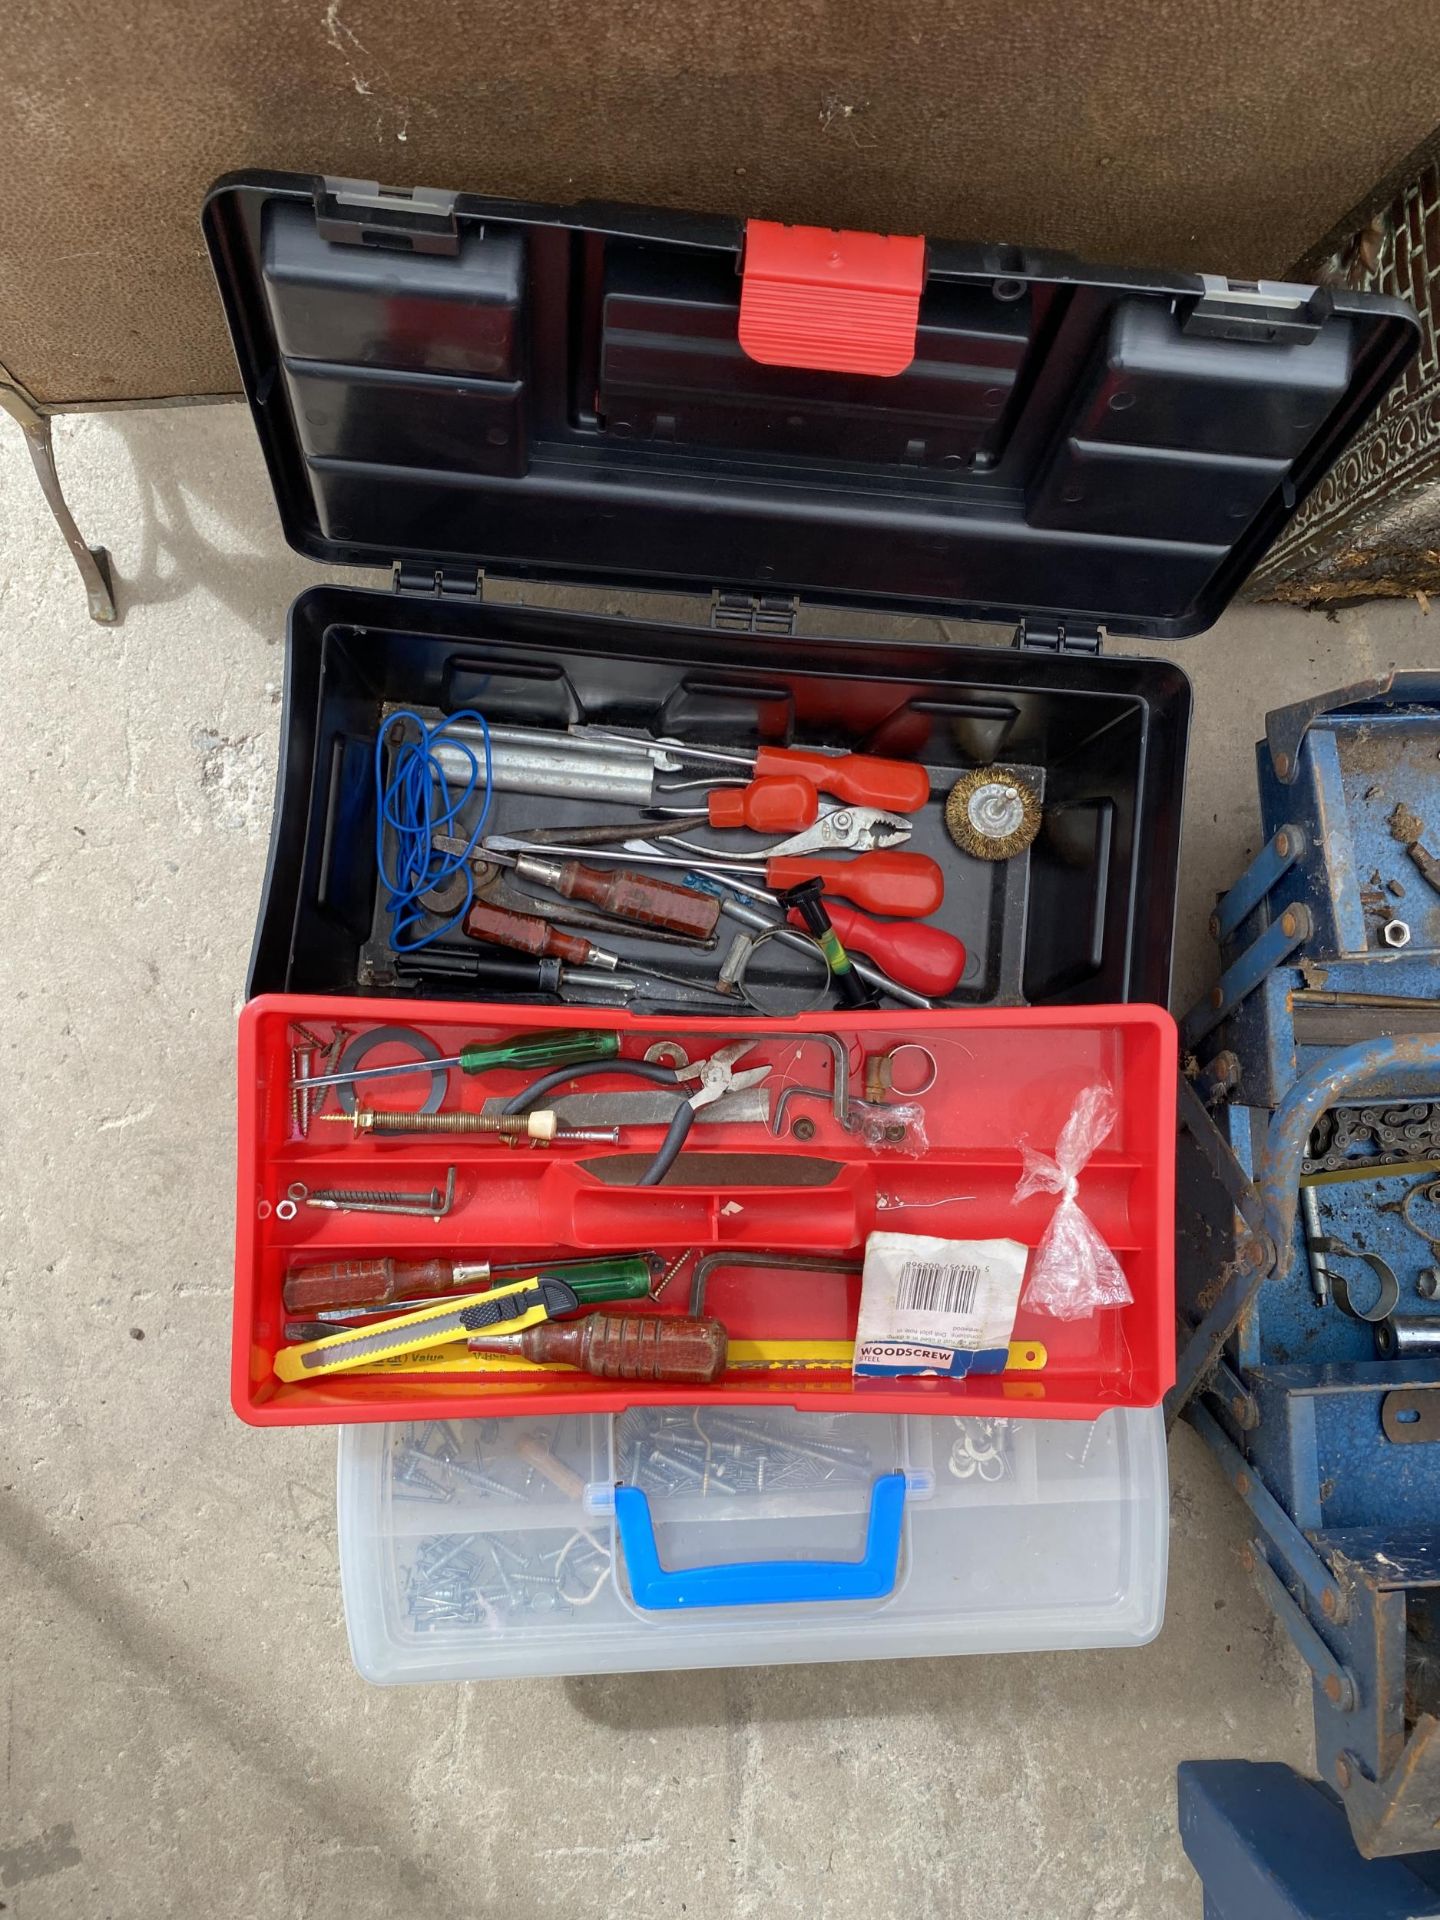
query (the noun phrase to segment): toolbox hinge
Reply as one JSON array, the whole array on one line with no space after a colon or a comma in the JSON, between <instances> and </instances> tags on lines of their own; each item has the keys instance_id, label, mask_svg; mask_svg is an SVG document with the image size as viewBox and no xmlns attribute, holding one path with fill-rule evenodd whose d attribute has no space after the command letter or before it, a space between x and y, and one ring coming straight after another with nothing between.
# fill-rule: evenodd
<instances>
[{"instance_id":1,"label":"toolbox hinge","mask_svg":"<svg viewBox=\"0 0 1440 1920\"><path fill-rule=\"evenodd\" d=\"M392 566L392 590L397 593L430 598L435 597L483 600L485 580L484 568L449 568L412 562L395 561Z\"/></svg>"},{"instance_id":2,"label":"toolbox hinge","mask_svg":"<svg viewBox=\"0 0 1440 1920\"><path fill-rule=\"evenodd\" d=\"M727 632L744 632L778 636L791 636L795 630L799 607L798 596L759 595L717 591L713 596L710 611L710 626Z\"/></svg>"},{"instance_id":3,"label":"toolbox hinge","mask_svg":"<svg viewBox=\"0 0 1440 1920\"><path fill-rule=\"evenodd\" d=\"M1182 317L1181 330L1187 336L1280 346L1301 344L1316 339L1332 310L1332 301L1326 289L1289 283L1262 281L1231 281L1221 276L1200 275L1205 291Z\"/></svg>"},{"instance_id":4,"label":"toolbox hinge","mask_svg":"<svg viewBox=\"0 0 1440 1920\"><path fill-rule=\"evenodd\" d=\"M1018 649L1054 653L1065 653L1095 656L1101 654L1103 633L1098 625L1028 616L1020 622L1016 630L1015 645Z\"/></svg>"},{"instance_id":5,"label":"toolbox hinge","mask_svg":"<svg viewBox=\"0 0 1440 1920\"><path fill-rule=\"evenodd\" d=\"M460 250L455 207L458 195L452 191L421 187L409 188L382 186L378 182L326 176L316 196L316 225L321 238L334 243L388 248L416 253L454 255Z\"/></svg>"}]
</instances>

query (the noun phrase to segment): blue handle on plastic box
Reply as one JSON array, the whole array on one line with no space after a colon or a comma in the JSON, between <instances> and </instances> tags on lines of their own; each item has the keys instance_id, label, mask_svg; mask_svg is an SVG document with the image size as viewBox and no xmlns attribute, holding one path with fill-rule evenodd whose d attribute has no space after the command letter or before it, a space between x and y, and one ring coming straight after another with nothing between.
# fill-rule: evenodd
<instances>
[{"instance_id":1,"label":"blue handle on plastic box","mask_svg":"<svg viewBox=\"0 0 1440 1920\"><path fill-rule=\"evenodd\" d=\"M896 1471L878 1477L873 1483L864 1556L856 1561L812 1560L761 1561L712 1565L667 1571L660 1563L648 1498L642 1488L618 1486L614 1495L615 1514L633 1598L640 1608L656 1610L883 1598L893 1590L897 1577L906 1484L905 1473Z\"/></svg>"}]
</instances>

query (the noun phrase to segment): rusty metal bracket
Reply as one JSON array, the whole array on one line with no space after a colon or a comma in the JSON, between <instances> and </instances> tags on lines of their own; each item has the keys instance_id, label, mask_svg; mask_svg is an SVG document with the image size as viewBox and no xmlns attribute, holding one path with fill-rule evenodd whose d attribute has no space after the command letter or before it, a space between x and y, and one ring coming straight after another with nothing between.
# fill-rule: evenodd
<instances>
[{"instance_id":1,"label":"rusty metal bracket","mask_svg":"<svg viewBox=\"0 0 1440 1920\"><path fill-rule=\"evenodd\" d=\"M0 407L21 426L40 487L71 552L83 581L92 619L103 624L114 624L118 619L109 555L105 547L92 548L87 544L68 506L55 462L50 414L0 367Z\"/></svg>"},{"instance_id":2,"label":"rusty metal bracket","mask_svg":"<svg viewBox=\"0 0 1440 1920\"><path fill-rule=\"evenodd\" d=\"M1390 671L1270 712L1266 717L1266 738L1273 770L1282 784L1292 785L1297 775L1304 738L1311 727L1328 714L1373 703L1390 706L1433 705L1436 697L1436 674L1420 671Z\"/></svg>"},{"instance_id":3,"label":"rusty metal bracket","mask_svg":"<svg viewBox=\"0 0 1440 1920\"><path fill-rule=\"evenodd\" d=\"M692 1277L688 1311L695 1317L703 1316L709 1277L717 1270L747 1268L853 1276L861 1272L863 1263L841 1257L830 1258L768 1253L745 1250L723 1250L706 1255L697 1261Z\"/></svg>"}]
</instances>

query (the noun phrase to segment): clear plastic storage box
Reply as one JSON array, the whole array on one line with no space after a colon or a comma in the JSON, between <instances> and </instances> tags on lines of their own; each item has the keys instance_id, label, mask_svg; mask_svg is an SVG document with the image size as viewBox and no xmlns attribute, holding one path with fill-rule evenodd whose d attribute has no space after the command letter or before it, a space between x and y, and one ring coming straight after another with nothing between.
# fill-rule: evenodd
<instances>
[{"instance_id":1,"label":"clear plastic storage box","mask_svg":"<svg viewBox=\"0 0 1440 1920\"><path fill-rule=\"evenodd\" d=\"M1167 1565L1167 1477L1162 1410L1113 1409L1092 1423L663 1407L600 1415L358 1426L340 1432L338 1507L342 1581L352 1653L362 1675L380 1684L1145 1644L1161 1626Z\"/></svg>"}]
</instances>

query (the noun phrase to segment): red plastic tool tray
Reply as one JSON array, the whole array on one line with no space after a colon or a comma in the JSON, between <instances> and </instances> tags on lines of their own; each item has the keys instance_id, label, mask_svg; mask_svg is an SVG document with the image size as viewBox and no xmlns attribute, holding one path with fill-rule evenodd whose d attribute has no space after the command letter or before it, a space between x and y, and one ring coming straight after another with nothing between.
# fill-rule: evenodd
<instances>
[{"instance_id":1,"label":"red plastic tool tray","mask_svg":"<svg viewBox=\"0 0 1440 1920\"><path fill-rule=\"evenodd\" d=\"M1175 1026L1164 1010L1146 1005L906 1014L847 1012L789 1020L642 1019L617 1011L270 995L248 1003L240 1018L237 1243L232 1395L242 1419L264 1425L616 1411L640 1403L785 1404L807 1409L1092 1417L1111 1406L1154 1406L1174 1380L1173 1237ZM282 1280L290 1264L346 1258L489 1258L497 1265L610 1252L764 1251L858 1258L872 1229L1037 1243L1056 1203L1047 1195L1013 1205L1022 1137L1050 1152L1079 1090L1103 1075L1116 1089L1118 1128L1080 1176L1080 1201L1124 1266L1134 1304L1068 1323L1020 1310L1014 1337L1045 1343L1045 1369L965 1379L854 1383L847 1371L729 1372L718 1388L604 1381L568 1370L454 1378L342 1375L291 1386L276 1380L271 1363L283 1336ZM660 1188L607 1185L580 1164L606 1155L658 1149L663 1128L628 1130L618 1148L592 1144L530 1148L483 1135L374 1137L313 1121L308 1139L295 1138L289 1110L290 1050L297 1021L325 1034L336 1021L355 1032L390 1023L421 1029L448 1055L465 1045L541 1028L619 1028L623 1055L639 1058L659 1037L679 1039L693 1058L744 1034L758 1043L744 1065L771 1062L771 1102L785 1085L828 1086L830 1055L808 1035L831 1032L848 1043L855 1089L860 1055L919 1040L935 1055L938 1079L921 1100L929 1146L921 1156L869 1148L816 1099L790 1105L816 1125L804 1144L755 1124L696 1124L682 1168L700 1154L767 1154L775 1170L817 1158L832 1167L823 1184L699 1185L679 1168ZM854 1334L859 1278L749 1268L716 1273L704 1304L738 1339L845 1339ZM275 1213L289 1186L442 1187L448 1166L458 1169L454 1208L443 1220L300 1209L292 1220ZM452 1070L445 1108L479 1108L488 1096L515 1092L534 1076L500 1069L471 1078ZM429 1080L392 1081L385 1104L419 1106ZM689 1276L682 1272L661 1302L638 1311L684 1311ZM607 1075L582 1082L586 1092L636 1087ZM367 1065L406 1057L377 1048Z\"/></svg>"}]
</instances>

